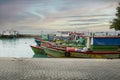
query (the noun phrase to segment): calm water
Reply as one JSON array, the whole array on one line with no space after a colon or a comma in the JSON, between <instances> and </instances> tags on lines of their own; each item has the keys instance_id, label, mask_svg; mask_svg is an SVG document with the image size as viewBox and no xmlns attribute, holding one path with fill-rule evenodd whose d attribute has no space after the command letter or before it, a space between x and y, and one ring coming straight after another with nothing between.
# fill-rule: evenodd
<instances>
[{"instance_id":1,"label":"calm water","mask_svg":"<svg viewBox=\"0 0 120 80\"><path fill-rule=\"evenodd\" d=\"M34 54L31 48L30 49L30 45L35 45L34 38L17 38L15 39L0 39L0 57L18 57L16 58L25 57L33 57Z\"/></svg>"}]
</instances>

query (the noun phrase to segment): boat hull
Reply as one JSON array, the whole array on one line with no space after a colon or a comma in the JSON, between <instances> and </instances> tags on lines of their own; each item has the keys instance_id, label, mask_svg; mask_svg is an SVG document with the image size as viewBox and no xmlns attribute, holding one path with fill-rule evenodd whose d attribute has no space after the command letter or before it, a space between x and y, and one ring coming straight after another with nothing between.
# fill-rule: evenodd
<instances>
[{"instance_id":1,"label":"boat hull","mask_svg":"<svg viewBox=\"0 0 120 80\"><path fill-rule=\"evenodd\" d=\"M31 46L32 49L35 54L32 56L36 58L39 57L44 57L42 58L48 57L44 50L44 49L41 48L37 46Z\"/></svg>"},{"instance_id":2,"label":"boat hull","mask_svg":"<svg viewBox=\"0 0 120 80\"><path fill-rule=\"evenodd\" d=\"M95 53L93 52L89 53L85 52L87 53L81 53L71 52L71 55L79 58L79 57L82 58L98 58L105 59L103 58L112 59L116 59L120 58L120 54L118 53L109 53L107 54L103 52Z\"/></svg>"},{"instance_id":3,"label":"boat hull","mask_svg":"<svg viewBox=\"0 0 120 80\"><path fill-rule=\"evenodd\" d=\"M41 47L44 49L45 53L48 53L46 54L52 57L59 58L99 58L104 59L105 58L110 59L114 58L112 59L116 59L120 58L120 53L118 52L67 52L62 50L52 49L54 48ZM67 53L67 54L66 55L66 53Z\"/></svg>"},{"instance_id":4,"label":"boat hull","mask_svg":"<svg viewBox=\"0 0 120 80\"><path fill-rule=\"evenodd\" d=\"M117 52L118 46L119 45L113 45L113 46L105 44L106 45L92 45L91 49L90 50L94 51L92 52L76 52L74 48L74 51L68 51L65 49L63 49L65 50L59 49L63 47L59 47L59 46L52 43L53 42L46 41L42 41L41 39L42 45L41 43L41 48L44 49L45 53L47 53L47 55L49 55L53 57L57 57L60 58L64 57L68 57L72 58L70 57L75 58L120 58L120 52ZM77 44L76 46L71 45L71 46L75 48L76 47L78 50L79 48L79 46ZM70 44L68 45L69 47L70 45ZM84 47L80 47L81 48L85 47L83 46ZM86 47L89 48L89 46ZM64 45L59 45L62 46Z\"/></svg>"},{"instance_id":5,"label":"boat hull","mask_svg":"<svg viewBox=\"0 0 120 80\"><path fill-rule=\"evenodd\" d=\"M49 48L43 47L41 48L44 48L45 54L46 52L48 56L49 55L50 57L59 58L63 58L67 56L64 55L65 51L57 50Z\"/></svg>"}]
</instances>

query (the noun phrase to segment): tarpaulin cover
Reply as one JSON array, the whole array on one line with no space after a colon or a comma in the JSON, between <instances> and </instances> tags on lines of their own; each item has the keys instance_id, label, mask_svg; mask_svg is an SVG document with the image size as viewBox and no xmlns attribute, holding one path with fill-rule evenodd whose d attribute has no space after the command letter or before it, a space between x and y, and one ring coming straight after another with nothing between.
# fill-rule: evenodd
<instances>
[{"instance_id":1,"label":"tarpaulin cover","mask_svg":"<svg viewBox=\"0 0 120 80\"><path fill-rule=\"evenodd\" d=\"M120 45L120 38L93 38L93 45Z\"/></svg>"}]
</instances>

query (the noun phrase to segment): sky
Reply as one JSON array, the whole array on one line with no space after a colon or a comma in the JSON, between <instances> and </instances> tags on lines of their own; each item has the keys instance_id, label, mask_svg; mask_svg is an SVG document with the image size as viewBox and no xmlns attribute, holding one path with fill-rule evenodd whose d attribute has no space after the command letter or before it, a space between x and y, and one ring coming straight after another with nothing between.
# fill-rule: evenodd
<instances>
[{"instance_id":1,"label":"sky","mask_svg":"<svg viewBox=\"0 0 120 80\"><path fill-rule=\"evenodd\" d=\"M1 32L7 29L13 29L18 31L22 33L36 33L52 31L59 31L66 30L79 31L83 30L88 31L110 31L109 26L110 26L110 22L115 18L116 8L118 5L119 0L0 0L0 32Z\"/></svg>"}]
</instances>

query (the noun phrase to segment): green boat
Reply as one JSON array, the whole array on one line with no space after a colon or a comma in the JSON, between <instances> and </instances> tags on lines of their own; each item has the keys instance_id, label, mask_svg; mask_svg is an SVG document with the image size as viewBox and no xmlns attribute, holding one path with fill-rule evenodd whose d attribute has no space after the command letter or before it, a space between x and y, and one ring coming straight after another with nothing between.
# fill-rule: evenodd
<instances>
[{"instance_id":1,"label":"green boat","mask_svg":"<svg viewBox=\"0 0 120 80\"><path fill-rule=\"evenodd\" d=\"M42 48L46 51L44 52L48 54L46 55L49 55L51 57L58 58L62 58L66 57L64 53L65 53L65 50L60 50L51 48L45 47L42 46Z\"/></svg>"},{"instance_id":2,"label":"green boat","mask_svg":"<svg viewBox=\"0 0 120 80\"><path fill-rule=\"evenodd\" d=\"M42 58L47 58L48 57L44 50L45 49L43 49L38 46L31 46L32 49L35 54L34 53L33 58L41 57Z\"/></svg>"},{"instance_id":3,"label":"green boat","mask_svg":"<svg viewBox=\"0 0 120 80\"><path fill-rule=\"evenodd\" d=\"M70 46L65 46L65 48L59 47L61 46L53 45L52 42L46 42L46 43L44 42L41 46L41 48L43 48L47 54L52 56L55 57L68 57L83 58L120 58L120 52L117 50L120 49L119 44L120 46L120 41L119 43L120 38L119 36L113 37L113 36L111 37L94 37L93 40L94 41L93 44L91 44L92 40L91 37L88 37L86 45L87 49L88 50L83 49L83 47L81 47L81 49L85 50L85 51L80 50L80 47L76 46L78 47L73 46L69 47ZM74 50L77 49L78 49L78 51ZM96 43L95 41L96 39L97 41ZM69 48L69 50L66 49ZM110 41L112 42L107 42Z\"/></svg>"},{"instance_id":4,"label":"green boat","mask_svg":"<svg viewBox=\"0 0 120 80\"><path fill-rule=\"evenodd\" d=\"M86 54L74 52L67 52L65 49L53 48L41 47L44 48L45 52L50 56L56 58L91 58L91 55L90 54Z\"/></svg>"},{"instance_id":5,"label":"green boat","mask_svg":"<svg viewBox=\"0 0 120 80\"><path fill-rule=\"evenodd\" d=\"M42 47L48 55L49 55L56 58L66 58L64 57L69 58L110 58L108 59L115 58L120 58L120 52L114 51L89 51L83 52L85 51L81 52L83 51L75 51L76 48L72 47L65 47L70 49L69 50L69 51L65 49L58 48L48 47L43 47L42 45Z\"/></svg>"},{"instance_id":6,"label":"green boat","mask_svg":"<svg viewBox=\"0 0 120 80\"><path fill-rule=\"evenodd\" d=\"M64 57L71 58L71 57L74 58L120 58L120 51L118 51L120 48L120 36L97 36L99 37L95 36L91 37L92 36L82 36L82 39L81 36L72 35L74 36L74 38L71 42L71 40L67 40L61 41L56 43L56 42L45 41L40 38L41 43L39 47L42 49L36 49L41 52L40 50L44 50L44 52L48 55L53 57L60 58ZM63 42L62 44L60 43ZM84 46L83 44L84 42Z\"/></svg>"}]
</instances>

